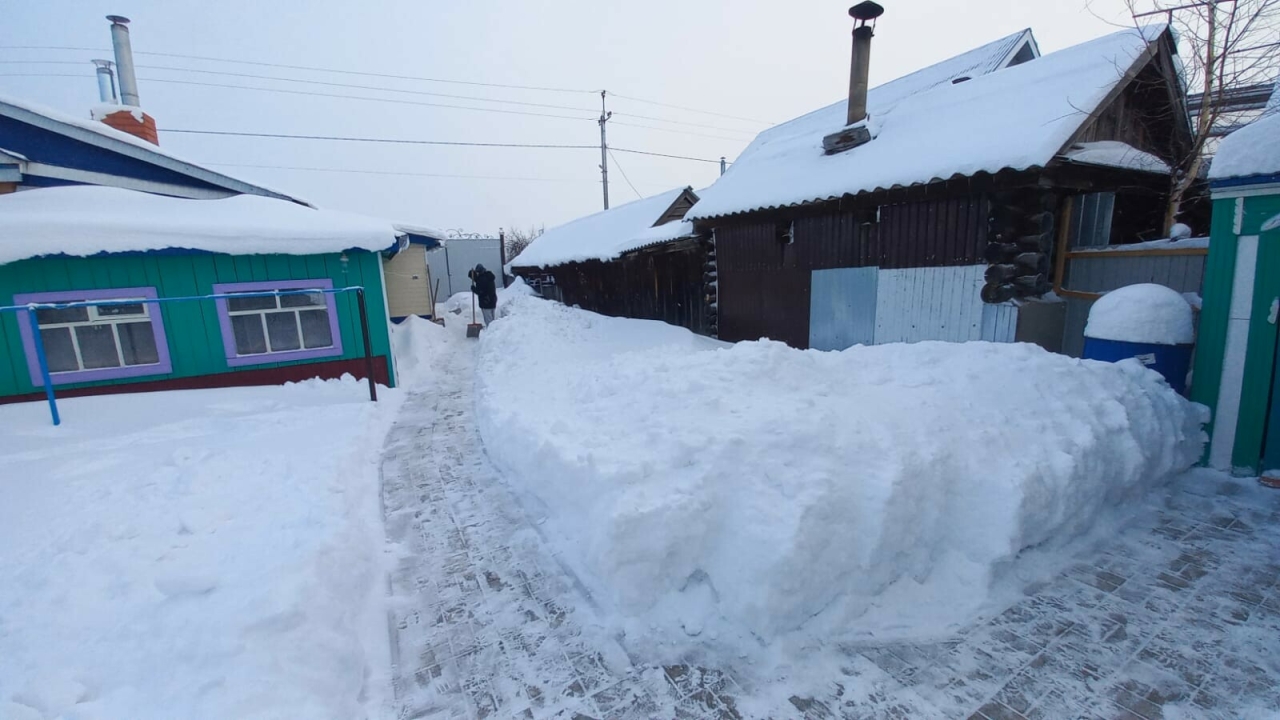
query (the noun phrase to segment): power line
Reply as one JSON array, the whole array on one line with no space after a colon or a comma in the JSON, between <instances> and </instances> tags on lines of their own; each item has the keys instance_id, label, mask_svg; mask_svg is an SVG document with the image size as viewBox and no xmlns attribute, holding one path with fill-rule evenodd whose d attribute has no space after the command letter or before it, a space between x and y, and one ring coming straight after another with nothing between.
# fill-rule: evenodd
<instances>
[{"instance_id":1,"label":"power line","mask_svg":"<svg viewBox=\"0 0 1280 720\"><path fill-rule=\"evenodd\" d=\"M404 139L348 136L313 135L206 130L167 128L161 128L161 132L170 133L293 139L327 141L358 142L393 144L482 147L566 149L584 149L599 150L598 145L500 143ZM615 147L611 146L610 151L634 154L719 164L720 160Z\"/></svg>"},{"instance_id":2,"label":"power line","mask_svg":"<svg viewBox=\"0 0 1280 720\"><path fill-rule=\"evenodd\" d=\"M541 103L406 89L275 76L258 74L139 64L137 68L142 69L244 78L313 85L445 98L452 99L540 108L588 112L595 112L588 108ZM623 116L684 126L746 134L751 135L752 131L702 123L697 123L632 113L615 113ZM0 64L27 64L82 65L82 61L38 60L30 61L0 60ZM219 87L242 87L266 91L270 88L252 88L248 86L219 85Z\"/></svg>"},{"instance_id":3,"label":"power line","mask_svg":"<svg viewBox=\"0 0 1280 720\"><path fill-rule=\"evenodd\" d=\"M507 104L534 107L589 112L594 112L594 109L541 103L462 95L458 95L425 91L355 84L293 78L255 74L172 67L168 66L136 65L141 69L196 73L222 76L248 78L333 87L347 88L416 95L440 97L454 99Z\"/></svg>"},{"instance_id":4,"label":"power line","mask_svg":"<svg viewBox=\"0 0 1280 720\"><path fill-rule=\"evenodd\" d=\"M597 94L599 90L594 90L473 81L467 81L430 77L360 71L333 68L252 61L173 53L134 51L138 55L174 58L317 72L325 72L357 76L486 87L579 94ZM620 99L701 114L773 126L773 122L657 101L640 97L611 93L612 96ZM98 53L111 53L111 49L63 46L4 45L0 50L34 50L79 51ZM63 63L72 61L43 61L51 63Z\"/></svg>"},{"instance_id":5,"label":"power line","mask_svg":"<svg viewBox=\"0 0 1280 720\"><path fill-rule=\"evenodd\" d=\"M427 173L400 171L389 171L348 168L338 168L252 164L222 163L201 163L205 165L227 167L282 170L380 175L462 179L505 180L522 181L576 183L596 183L591 180L569 178L555 178L453 174Z\"/></svg>"},{"instance_id":6,"label":"power line","mask_svg":"<svg viewBox=\"0 0 1280 720\"><path fill-rule=\"evenodd\" d=\"M507 143L481 142L447 141L339 136L311 135L205 130L161 128L161 132L172 133L228 136L298 139L311 140L423 145L479 147L526 148L573 149L599 149L596 145Z\"/></svg>"},{"instance_id":7,"label":"power line","mask_svg":"<svg viewBox=\"0 0 1280 720\"><path fill-rule=\"evenodd\" d=\"M685 106L677 105L614 93L610 94L617 98L658 106L715 116L767 125L773 125L777 123L716 112L701 110Z\"/></svg>"},{"instance_id":8,"label":"power line","mask_svg":"<svg viewBox=\"0 0 1280 720\"><path fill-rule=\"evenodd\" d=\"M646 129L663 132L689 136L693 136L736 141L741 142L748 139L743 137L733 137L708 133L703 133L679 129L658 127L639 123L631 123L618 121L614 121L614 125Z\"/></svg>"},{"instance_id":9,"label":"power line","mask_svg":"<svg viewBox=\"0 0 1280 720\"><path fill-rule=\"evenodd\" d=\"M551 92L586 94L594 94L598 91L591 90L471 81L465 81L430 77L368 72L342 69L252 61L173 53L141 51L134 50L134 54L140 55L177 58L213 62L217 62L319 72L326 72L350 75L476 86ZM0 49L88 51L87 52L105 53L111 51L98 48L59 46L0 46Z\"/></svg>"},{"instance_id":10,"label":"power line","mask_svg":"<svg viewBox=\"0 0 1280 720\"><path fill-rule=\"evenodd\" d=\"M152 82L232 89L248 90L273 93L358 100L420 106L467 110L494 113L576 120L590 119L576 116L492 108L482 108L441 103L435 103L388 98L377 98L343 94L273 88L266 88L218 83L210 83L185 80L147 77L139 79ZM0 77L71 77L91 80L90 76L74 74L42 73L0 73Z\"/></svg>"},{"instance_id":11,"label":"power line","mask_svg":"<svg viewBox=\"0 0 1280 720\"><path fill-rule=\"evenodd\" d=\"M616 158L613 154L611 148L608 151L609 156L614 162L619 171L622 175L624 179L639 199L643 197L635 187Z\"/></svg>"},{"instance_id":12,"label":"power line","mask_svg":"<svg viewBox=\"0 0 1280 720\"><path fill-rule=\"evenodd\" d=\"M618 152L642 155L702 162L718 164L721 162L718 158L714 160L687 156L661 153L637 150L615 147L609 149Z\"/></svg>"}]
</instances>

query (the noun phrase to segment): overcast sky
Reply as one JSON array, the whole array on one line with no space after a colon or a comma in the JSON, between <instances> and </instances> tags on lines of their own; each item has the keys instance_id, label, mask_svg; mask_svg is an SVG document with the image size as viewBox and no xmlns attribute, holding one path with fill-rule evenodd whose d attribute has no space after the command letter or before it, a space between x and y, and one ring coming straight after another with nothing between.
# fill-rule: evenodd
<instances>
[{"instance_id":1,"label":"overcast sky","mask_svg":"<svg viewBox=\"0 0 1280 720\"><path fill-rule=\"evenodd\" d=\"M616 148L732 161L757 131L841 99L847 89L851 23L845 2L826 0L708 2L689 0L558 0L554 3L394 0L281 2L158 0L0 1L0 92L84 116L98 98L91 57L110 57L108 13L130 16L142 107L157 119L163 147L221 171L297 194L319 205L442 228L494 234L500 226L556 225L601 208L599 149L523 149L425 146L189 135L165 130L186 129L450 141L598 145L599 89L610 91L609 143ZM874 85L1029 26L1045 53L1113 31L1103 18L1123 22L1123 0L1072 0L881 0L887 9L877 28L870 75ZM682 185L706 186L719 174L718 164L618 152L610 162L610 196L613 206ZM566 89L572 92L519 89L268 67L143 53L163 53L491 84ZM396 100L384 102L208 86L229 85ZM191 70L312 80L307 84ZM398 93L313 83L395 88ZM16 49L12 46L71 47L91 50ZM359 170L363 173L286 169L280 167ZM504 113L438 107L456 104Z\"/></svg>"}]
</instances>

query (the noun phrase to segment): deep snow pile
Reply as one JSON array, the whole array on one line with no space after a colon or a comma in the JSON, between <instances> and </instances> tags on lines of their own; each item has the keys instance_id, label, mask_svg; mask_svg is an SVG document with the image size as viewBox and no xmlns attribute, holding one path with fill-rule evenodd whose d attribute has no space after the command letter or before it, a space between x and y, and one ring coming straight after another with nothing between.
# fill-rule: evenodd
<instances>
[{"instance_id":1,"label":"deep snow pile","mask_svg":"<svg viewBox=\"0 0 1280 720\"><path fill-rule=\"evenodd\" d=\"M685 635L701 635L746 649L781 636L814 638L837 633L915 634L936 632L966 620L981 606L1002 566L1028 547L1065 541L1088 531L1096 516L1192 464L1201 453L1204 411L1170 391L1159 376L1134 362L1115 364L1075 360L1026 345L921 343L852 348L842 352L798 351L770 341L727 346L661 323L609 318L531 298L515 298L481 340L477 401L486 448L523 495L558 551L630 637L680 643Z\"/></svg>"},{"instance_id":2,"label":"deep snow pile","mask_svg":"<svg viewBox=\"0 0 1280 720\"><path fill-rule=\"evenodd\" d=\"M1085 337L1108 340L1169 345L1188 344L1194 342L1193 311L1186 298L1175 290L1158 284L1145 283L1127 286L1107 293L1097 300L1091 308L1084 333Z\"/></svg>"},{"instance_id":3,"label":"deep snow pile","mask_svg":"<svg viewBox=\"0 0 1280 720\"><path fill-rule=\"evenodd\" d=\"M377 714L389 683L385 595L384 539L380 512L378 464L383 437L396 408L397 392L383 390L380 404L369 403L365 384L348 378L342 381L312 381L284 386L118 395L61 400L63 426L51 427L44 403L0 405L0 719L19 720L296 718L348 720Z\"/></svg>"}]
</instances>

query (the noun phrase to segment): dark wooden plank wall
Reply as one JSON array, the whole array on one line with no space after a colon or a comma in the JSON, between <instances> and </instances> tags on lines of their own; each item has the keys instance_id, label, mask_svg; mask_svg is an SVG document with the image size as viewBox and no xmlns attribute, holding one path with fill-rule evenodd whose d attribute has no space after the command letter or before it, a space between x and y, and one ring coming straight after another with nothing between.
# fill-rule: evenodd
<instances>
[{"instance_id":1,"label":"dark wooden plank wall","mask_svg":"<svg viewBox=\"0 0 1280 720\"><path fill-rule=\"evenodd\" d=\"M701 334L708 334L703 281L705 253L698 243L690 241L678 245L632 253L611 262L592 261L568 264L546 269L515 269L517 275L552 275L555 279L555 291L543 293L569 305L611 316L658 320L684 327Z\"/></svg>"},{"instance_id":2,"label":"dark wooden plank wall","mask_svg":"<svg viewBox=\"0 0 1280 720\"><path fill-rule=\"evenodd\" d=\"M808 347L810 286L812 270L846 267L910 268L981 264L987 228L987 204L982 194L974 194L886 205L878 208L870 207L808 215L794 219L794 239L790 245L779 240L779 232L793 221L728 221L715 228L719 281L719 337L728 341L752 340L767 336L800 348Z\"/></svg>"}]
</instances>

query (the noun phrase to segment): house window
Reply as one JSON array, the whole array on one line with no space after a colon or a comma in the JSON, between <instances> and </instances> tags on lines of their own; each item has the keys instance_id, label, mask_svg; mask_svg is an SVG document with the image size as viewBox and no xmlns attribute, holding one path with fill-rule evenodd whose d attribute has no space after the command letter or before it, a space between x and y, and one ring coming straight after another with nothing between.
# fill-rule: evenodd
<instances>
[{"instance_id":1,"label":"house window","mask_svg":"<svg viewBox=\"0 0 1280 720\"><path fill-rule=\"evenodd\" d=\"M162 321L157 304L145 301L157 298L155 288L121 288L105 290L22 294L14 295L14 304L64 304L101 301L105 304L60 308L44 308L34 310L50 376L55 385L151 375L168 374L172 369ZM33 384L37 386L43 385L29 317L24 312L19 327Z\"/></svg>"},{"instance_id":2,"label":"house window","mask_svg":"<svg viewBox=\"0 0 1280 720\"><path fill-rule=\"evenodd\" d=\"M1111 240L1112 222L1116 196L1114 192L1105 192L1077 196L1071 219L1072 247L1098 247L1110 245Z\"/></svg>"},{"instance_id":3,"label":"house window","mask_svg":"<svg viewBox=\"0 0 1280 720\"><path fill-rule=\"evenodd\" d=\"M219 319L227 361L230 366L238 366L336 356L343 354L334 295L321 292L314 292L301 295L257 296L251 294L260 292L332 289L332 281L327 279L254 283L218 284L213 286L215 294L246 294L241 298L234 297L217 300Z\"/></svg>"}]
</instances>

